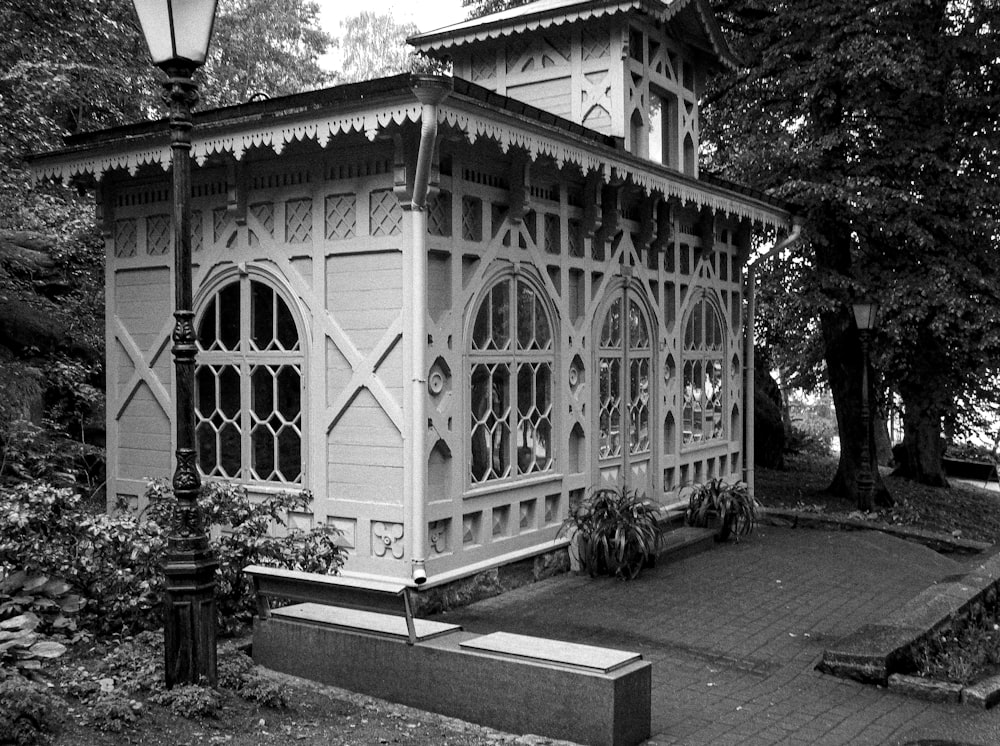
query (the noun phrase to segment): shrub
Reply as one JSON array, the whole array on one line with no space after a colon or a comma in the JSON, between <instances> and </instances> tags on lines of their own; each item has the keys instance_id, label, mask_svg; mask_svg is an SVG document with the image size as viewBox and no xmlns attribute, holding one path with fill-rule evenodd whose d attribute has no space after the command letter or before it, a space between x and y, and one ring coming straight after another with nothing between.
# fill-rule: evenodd
<instances>
[{"instance_id":1,"label":"shrub","mask_svg":"<svg viewBox=\"0 0 1000 746\"><path fill-rule=\"evenodd\" d=\"M641 570L655 555L662 537L658 506L639 496L637 491L606 489L597 490L573 508L560 530L573 530L578 537L577 548L581 564L593 576L606 573L625 579L635 578Z\"/></svg>"},{"instance_id":2,"label":"shrub","mask_svg":"<svg viewBox=\"0 0 1000 746\"><path fill-rule=\"evenodd\" d=\"M61 577L88 602L80 624L101 635L118 631L135 632L160 626L162 593L162 567L175 499L168 485L154 481L147 492L149 506L143 517L121 512L114 514L90 514L82 505L81 498L70 489L35 483L0 489L0 572L18 567L30 573ZM210 543L221 563L217 578L217 599L220 632L232 633L249 623L255 608L251 585L241 572L246 564L264 564L321 573L336 573L344 562L344 551L337 543L338 530L328 526L274 536L271 529L284 525L288 510L304 510L311 498L308 493L269 495L260 500L251 500L243 488L211 482L204 485L199 502L209 523L222 527Z\"/></svg>"},{"instance_id":3,"label":"shrub","mask_svg":"<svg viewBox=\"0 0 1000 746\"><path fill-rule=\"evenodd\" d=\"M86 603L77 595L69 593L70 586L63 581L43 575L30 575L21 570L0 579L0 666L14 667L26 672L40 668L43 660L59 657L66 651L66 645L50 638L54 635L68 637L72 642L79 638L74 616Z\"/></svg>"},{"instance_id":4,"label":"shrub","mask_svg":"<svg viewBox=\"0 0 1000 746\"><path fill-rule=\"evenodd\" d=\"M60 708L58 701L45 688L17 674L9 674L0 669L0 742L17 746L32 746L45 743L49 740L48 736L57 730L59 723L58 713Z\"/></svg>"},{"instance_id":5,"label":"shrub","mask_svg":"<svg viewBox=\"0 0 1000 746\"><path fill-rule=\"evenodd\" d=\"M689 504L685 514L686 522L690 525L703 527L708 525L710 517L715 516L720 520L721 526L715 538L719 541L725 541L732 533L738 541L739 535L747 535L752 532L756 522L757 512L757 503L750 494L747 484L743 482L729 483L717 477L703 484L695 485L689 497Z\"/></svg>"}]
</instances>

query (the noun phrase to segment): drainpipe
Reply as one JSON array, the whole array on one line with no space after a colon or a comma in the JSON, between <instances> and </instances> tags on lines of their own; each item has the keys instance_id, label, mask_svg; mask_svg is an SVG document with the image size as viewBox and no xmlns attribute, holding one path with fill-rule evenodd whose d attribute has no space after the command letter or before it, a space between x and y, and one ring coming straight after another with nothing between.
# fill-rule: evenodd
<instances>
[{"instance_id":1,"label":"drainpipe","mask_svg":"<svg viewBox=\"0 0 1000 746\"><path fill-rule=\"evenodd\" d=\"M745 342L744 418L745 428L744 451L744 479L751 497L755 497L754 475L755 471L754 451L755 447L754 427L755 421L755 327L756 303L756 268L758 264L785 250L791 249L800 239L804 219L798 216L793 216L792 230L786 237L778 241L764 253L748 261L746 268L746 280L747 316Z\"/></svg>"},{"instance_id":2,"label":"drainpipe","mask_svg":"<svg viewBox=\"0 0 1000 746\"><path fill-rule=\"evenodd\" d=\"M422 106L420 140L414 177L410 209L413 236L410 273L412 299L410 335L411 355L411 417L410 426L412 442L410 525L411 529L412 581L421 586L427 579L425 568L426 550L426 522L425 517L427 466L425 453L427 375L425 355L427 334L426 328L427 268L427 217L426 210L431 170L438 129L438 106L452 90L451 77L414 75L411 79L412 91Z\"/></svg>"}]
</instances>

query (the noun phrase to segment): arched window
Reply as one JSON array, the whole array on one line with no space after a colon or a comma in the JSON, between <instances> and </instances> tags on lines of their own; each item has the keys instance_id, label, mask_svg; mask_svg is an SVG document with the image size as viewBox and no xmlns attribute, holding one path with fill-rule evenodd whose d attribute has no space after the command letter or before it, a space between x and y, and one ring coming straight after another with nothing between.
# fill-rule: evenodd
<instances>
[{"instance_id":1,"label":"arched window","mask_svg":"<svg viewBox=\"0 0 1000 746\"><path fill-rule=\"evenodd\" d=\"M272 287L245 274L217 290L204 306L197 324L198 356L195 377L196 426L199 467L204 475L252 482L297 484L302 482L302 380L303 358L299 329L288 305Z\"/></svg>"},{"instance_id":2,"label":"arched window","mask_svg":"<svg viewBox=\"0 0 1000 746\"><path fill-rule=\"evenodd\" d=\"M683 394L682 408L683 444L688 445L724 439L726 432L724 416L725 349L724 322L716 306L703 295L693 305L684 328L683 351L683 374L682 378Z\"/></svg>"},{"instance_id":3,"label":"arched window","mask_svg":"<svg viewBox=\"0 0 1000 746\"><path fill-rule=\"evenodd\" d=\"M525 281L508 276L493 285L485 294L476 311L469 348L470 374L471 448L470 468L472 485L548 471L554 468L552 378L554 362L554 347L552 326L544 304L535 289Z\"/></svg>"}]
</instances>

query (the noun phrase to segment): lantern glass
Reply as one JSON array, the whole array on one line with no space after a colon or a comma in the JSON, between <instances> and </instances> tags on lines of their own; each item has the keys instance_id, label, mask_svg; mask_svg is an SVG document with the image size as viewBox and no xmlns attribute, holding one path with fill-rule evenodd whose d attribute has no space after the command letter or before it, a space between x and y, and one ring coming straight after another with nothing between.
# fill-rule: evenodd
<instances>
[{"instance_id":1,"label":"lantern glass","mask_svg":"<svg viewBox=\"0 0 1000 746\"><path fill-rule=\"evenodd\" d=\"M853 310L856 323L859 330L870 331L875 328L877 322L878 304L872 301L853 304Z\"/></svg>"},{"instance_id":2,"label":"lantern glass","mask_svg":"<svg viewBox=\"0 0 1000 746\"><path fill-rule=\"evenodd\" d=\"M134 5L154 64L161 67L179 64L197 67L205 62L213 29L217 0L133 0Z\"/></svg>"}]
</instances>

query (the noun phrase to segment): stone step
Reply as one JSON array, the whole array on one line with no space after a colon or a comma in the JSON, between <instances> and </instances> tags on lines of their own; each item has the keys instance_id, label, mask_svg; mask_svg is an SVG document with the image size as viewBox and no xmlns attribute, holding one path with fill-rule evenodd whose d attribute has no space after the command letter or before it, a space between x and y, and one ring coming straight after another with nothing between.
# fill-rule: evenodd
<instances>
[{"instance_id":1,"label":"stone step","mask_svg":"<svg viewBox=\"0 0 1000 746\"><path fill-rule=\"evenodd\" d=\"M713 547L715 543L715 530L708 528L699 528L683 525L679 525L668 530L665 534L660 548L657 554L657 562L664 562L675 561L707 550Z\"/></svg>"}]
</instances>

